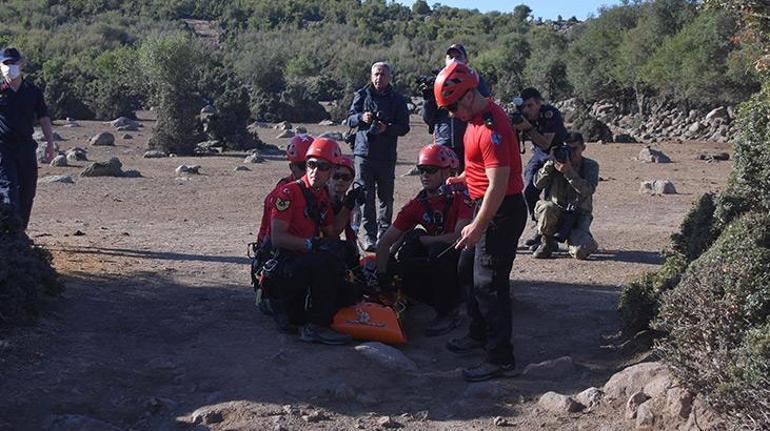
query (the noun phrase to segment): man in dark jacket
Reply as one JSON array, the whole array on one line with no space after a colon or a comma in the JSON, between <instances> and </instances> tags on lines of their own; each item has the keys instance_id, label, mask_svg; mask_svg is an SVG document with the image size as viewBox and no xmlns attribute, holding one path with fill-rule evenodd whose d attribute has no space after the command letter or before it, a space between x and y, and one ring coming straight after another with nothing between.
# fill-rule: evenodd
<instances>
[{"instance_id":1,"label":"man in dark jacket","mask_svg":"<svg viewBox=\"0 0 770 431\"><path fill-rule=\"evenodd\" d=\"M357 129L353 153L355 162L356 180L363 183L365 191L365 202L362 209L362 225L365 231L364 248L368 251L374 251L378 237L390 226L392 220L395 168L397 156L396 146L398 137L406 135L409 131L409 112L404 97L397 93L390 84L392 76L392 68L387 62L379 62L372 65L371 72L371 83L356 92L347 119L348 126ZM379 206L375 212L375 195L379 202Z\"/></svg>"},{"instance_id":2,"label":"man in dark jacket","mask_svg":"<svg viewBox=\"0 0 770 431\"><path fill-rule=\"evenodd\" d=\"M431 86L423 92L424 101L421 112L422 118L432 131L434 139L434 143L448 146L453 149L458 156L461 164L460 169L464 170L464 160L463 137L465 132L466 126L465 122L455 117L451 117L446 109L439 108L433 95L433 87ZM453 61L457 61L466 64L468 63L467 52L463 45L456 43L449 46L446 52L445 65ZM479 81L478 90L485 97L491 96L491 92L486 82L480 76Z\"/></svg>"}]
</instances>

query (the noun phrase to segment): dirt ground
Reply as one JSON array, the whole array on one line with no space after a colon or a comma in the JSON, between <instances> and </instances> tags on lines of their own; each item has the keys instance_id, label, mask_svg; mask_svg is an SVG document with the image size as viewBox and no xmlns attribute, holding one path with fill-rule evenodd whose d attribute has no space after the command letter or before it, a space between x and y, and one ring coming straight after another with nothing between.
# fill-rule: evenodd
<instances>
[{"instance_id":1,"label":"dirt ground","mask_svg":"<svg viewBox=\"0 0 770 431\"><path fill-rule=\"evenodd\" d=\"M604 410L555 417L536 408L537 397L549 390L571 395L591 386L601 386L613 372L640 357L612 347L608 339L621 328L615 307L623 282L662 263L659 252L699 194L724 187L732 162L707 163L695 159L700 152L732 151L729 146L704 142L666 143L656 145L674 160L669 164L645 164L634 160L643 144L589 144L585 155L600 162L602 178L595 197L594 234L602 250L588 261L574 261L564 256L542 262L521 248L510 277L514 304L514 343L519 366L570 355L578 366L576 374L556 380L516 378L476 384L463 383L459 370L481 359L479 355L456 356L442 347L448 338L463 334L461 329L439 338L422 337L422 329L432 314L424 305L409 308L406 329L410 340L402 351L419 365L417 374L394 373L371 362L352 348L309 345L275 331L272 321L255 310L245 246L256 236L264 195L287 170L285 162L276 160L247 166L252 170L236 173L244 154L194 158L142 159L153 121L144 120L145 127L127 141L103 122L82 122L79 128L56 127L64 150L76 146L87 148L90 160L102 161L117 155L127 169L139 169L142 178L79 178L82 167L42 167L39 175L72 174L76 184L40 184L28 234L52 251L67 290L48 304L36 325L0 331L0 430L76 429L195 430L331 430L382 429L381 416L389 416L405 430L477 430L494 428L493 417L504 417L511 429L626 429L622 416ZM418 178L400 176L412 166L420 146L431 141L425 127L413 116L411 133L400 141L396 186L396 207L418 192ZM679 194L655 197L638 194L641 180L670 179ZM115 147L88 147L87 138L100 131L112 131L117 138ZM201 164L201 175L179 178L173 170L180 164ZM214 411L205 424L191 424L191 413L202 408ZM285 140L272 139L279 132L262 128L261 138L283 147ZM344 128L305 125L312 134ZM533 233L528 227L521 241Z\"/></svg>"}]
</instances>

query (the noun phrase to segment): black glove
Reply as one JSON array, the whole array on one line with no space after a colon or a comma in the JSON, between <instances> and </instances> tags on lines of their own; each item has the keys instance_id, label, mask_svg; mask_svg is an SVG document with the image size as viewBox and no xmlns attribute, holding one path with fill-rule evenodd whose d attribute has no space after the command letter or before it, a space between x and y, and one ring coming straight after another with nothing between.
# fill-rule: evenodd
<instances>
[{"instance_id":1,"label":"black glove","mask_svg":"<svg viewBox=\"0 0 770 431\"><path fill-rule=\"evenodd\" d=\"M359 185L354 183L353 187L348 191L343 199L343 205L351 211L356 205L360 205L363 200L364 196L364 188Z\"/></svg>"}]
</instances>

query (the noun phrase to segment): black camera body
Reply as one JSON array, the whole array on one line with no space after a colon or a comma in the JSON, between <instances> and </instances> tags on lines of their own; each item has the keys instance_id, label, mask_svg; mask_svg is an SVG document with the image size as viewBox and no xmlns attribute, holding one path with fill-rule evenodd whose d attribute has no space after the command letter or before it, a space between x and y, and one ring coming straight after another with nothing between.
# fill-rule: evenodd
<instances>
[{"instance_id":1,"label":"black camera body","mask_svg":"<svg viewBox=\"0 0 770 431\"><path fill-rule=\"evenodd\" d=\"M437 75L440 71L440 69L433 69L430 74L420 75L415 78L415 82L421 94L424 99L434 99L434 94L433 89Z\"/></svg>"},{"instance_id":2,"label":"black camera body","mask_svg":"<svg viewBox=\"0 0 770 431\"><path fill-rule=\"evenodd\" d=\"M525 118L522 109L524 101L521 97L514 97L513 102L514 109L509 116L512 124L515 125L521 124Z\"/></svg>"},{"instance_id":3,"label":"black camera body","mask_svg":"<svg viewBox=\"0 0 770 431\"><path fill-rule=\"evenodd\" d=\"M554 157L558 162L563 163L567 162L571 159L572 151L571 147L565 143L556 146L553 151Z\"/></svg>"}]
</instances>

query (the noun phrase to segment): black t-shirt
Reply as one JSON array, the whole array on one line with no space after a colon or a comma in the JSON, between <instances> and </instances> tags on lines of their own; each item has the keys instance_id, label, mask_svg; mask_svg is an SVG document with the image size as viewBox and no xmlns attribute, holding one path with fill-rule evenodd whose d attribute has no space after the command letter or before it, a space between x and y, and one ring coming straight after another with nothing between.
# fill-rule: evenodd
<instances>
[{"instance_id":1,"label":"black t-shirt","mask_svg":"<svg viewBox=\"0 0 770 431\"><path fill-rule=\"evenodd\" d=\"M41 90L25 78L15 92L8 83L4 81L0 84L0 143L11 145L20 145L31 144L35 121L40 118L48 116L48 110Z\"/></svg>"},{"instance_id":2,"label":"black t-shirt","mask_svg":"<svg viewBox=\"0 0 770 431\"><path fill-rule=\"evenodd\" d=\"M533 125L540 134L554 133L554 136L551 142L551 146L559 145L563 143L566 138L567 133L560 111L556 108L550 105L543 105L540 109L540 114L538 120ZM546 153L546 151L541 150L538 146L533 144L534 150Z\"/></svg>"}]
</instances>

